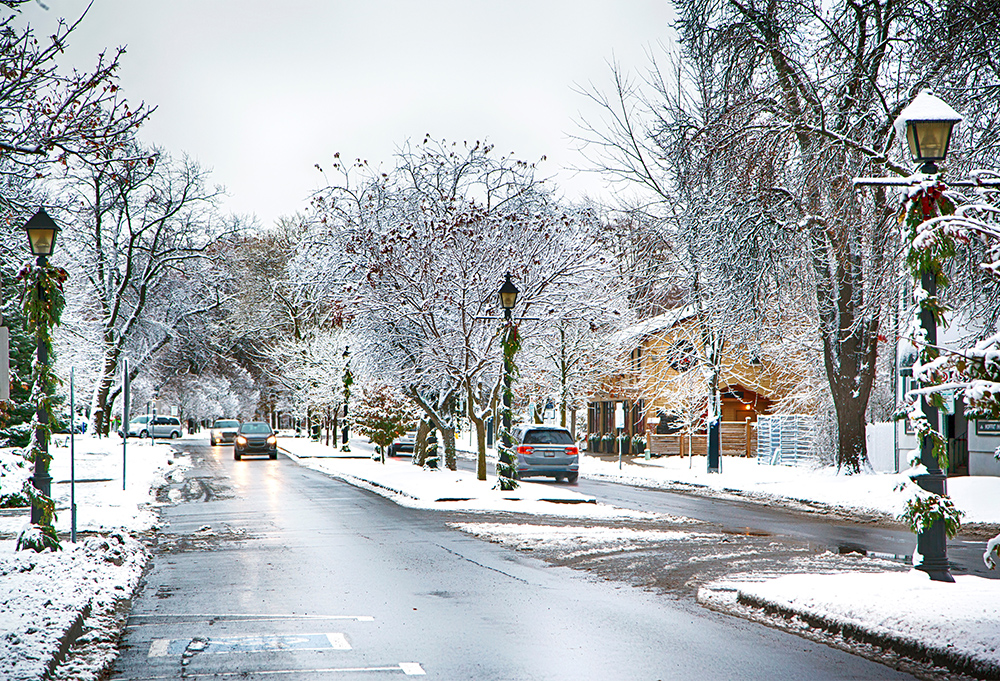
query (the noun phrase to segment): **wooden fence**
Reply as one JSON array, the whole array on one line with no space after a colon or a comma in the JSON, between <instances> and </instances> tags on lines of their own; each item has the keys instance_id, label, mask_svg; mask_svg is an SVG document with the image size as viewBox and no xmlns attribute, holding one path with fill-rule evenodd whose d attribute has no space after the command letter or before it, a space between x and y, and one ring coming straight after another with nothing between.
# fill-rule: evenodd
<instances>
[{"instance_id":1,"label":"wooden fence","mask_svg":"<svg viewBox=\"0 0 1000 681\"><path fill-rule=\"evenodd\" d=\"M688 455L690 446L690 454L697 456L707 456L707 435L703 432L689 436L685 434L660 435L654 434L650 436L649 448L652 454L657 456ZM756 428L748 419L745 423L731 422L722 422L720 435L721 443L721 454L725 456L753 456L756 452Z\"/></svg>"}]
</instances>

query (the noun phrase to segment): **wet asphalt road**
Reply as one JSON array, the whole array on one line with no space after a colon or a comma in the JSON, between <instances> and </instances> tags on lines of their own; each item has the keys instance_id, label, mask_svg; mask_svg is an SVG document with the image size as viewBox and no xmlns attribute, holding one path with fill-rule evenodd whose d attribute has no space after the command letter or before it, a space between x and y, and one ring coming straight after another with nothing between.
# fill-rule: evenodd
<instances>
[{"instance_id":1,"label":"wet asphalt road","mask_svg":"<svg viewBox=\"0 0 1000 681\"><path fill-rule=\"evenodd\" d=\"M916 536L901 524L881 521L861 522L839 516L826 509L797 504L796 509L729 498L702 496L692 489L680 491L639 487L611 482L581 478L572 489L596 497L599 501L624 508L683 516L712 523L731 532L746 532L803 541L815 548L836 553L858 552L911 565ZM986 545L985 539L961 534L948 542L948 557L954 574L969 574L992 579L1000 579L1000 571L987 569L982 558ZM459 468L475 471L475 461L459 460ZM565 485L543 478L532 478L532 482Z\"/></svg>"},{"instance_id":2,"label":"wet asphalt road","mask_svg":"<svg viewBox=\"0 0 1000 681\"><path fill-rule=\"evenodd\" d=\"M887 667L786 633L700 608L692 603L597 579L471 537L447 526L452 514L412 510L300 466L285 457L232 459L231 447L186 446L201 462L171 487L177 504L163 508L164 521L142 591L134 604L112 678L138 680L192 678L291 679L369 679L417 674L442 679L778 679L911 678Z\"/></svg>"}]
</instances>

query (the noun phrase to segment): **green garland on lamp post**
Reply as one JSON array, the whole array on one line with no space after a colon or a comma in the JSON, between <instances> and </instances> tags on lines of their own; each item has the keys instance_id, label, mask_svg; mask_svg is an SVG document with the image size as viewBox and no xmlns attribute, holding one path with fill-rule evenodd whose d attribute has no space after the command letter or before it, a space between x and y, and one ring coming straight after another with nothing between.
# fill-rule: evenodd
<instances>
[{"instance_id":1,"label":"green garland on lamp post","mask_svg":"<svg viewBox=\"0 0 1000 681\"><path fill-rule=\"evenodd\" d=\"M351 394L351 387L354 382L353 375L350 369L350 353L349 348L345 348L343 355L345 359L345 370L343 376L344 400L344 410L343 433L342 451L347 452L351 451L349 444L349 430L350 426L348 410L349 402Z\"/></svg>"},{"instance_id":2,"label":"green garland on lamp post","mask_svg":"<svg viewBox=\"0 0 1000 681\"><path fill-rule=\"evenodd\" d=\"M36 406L36 413L33 422L33 438L24 457L34 465L34 475L24 484L23 492L32 504L31 523L18 537L17 550L30 549L41 551L48 549L59 550L61 546L53 524L56 517L54 501L51 497L51 477L48 472L51 458L48 448L54 416L52 407L56 379L51 370L50 359L52 348L51 328L59 324L65 304L63 284L69 276L66 270L49 264L44 256L39 256L36 262L26 264L17 277L23 281L22 302L28 331L36 336L37 355L33 365L33 383L31 399Z\"/></svg>"},{"instance_id":3,"label":"green garland on lamp post","mask_svg":"<svg viewBox=\"0 0 1000 681\"><path fill-rule=\"evenodd\" d=\"M497 487L502 491L511 491L518 488L516 468L516 455L513 449L510 433L512 414L512 403L513 399L512 386L513 379L519 374L514 359L521 346L521 338L517 326L508 318L505 324L502 343L504 374L503 395L501 415L501 429L497 444L498 450L497 470L498 478Z\"/></svg>"}]
</instances>

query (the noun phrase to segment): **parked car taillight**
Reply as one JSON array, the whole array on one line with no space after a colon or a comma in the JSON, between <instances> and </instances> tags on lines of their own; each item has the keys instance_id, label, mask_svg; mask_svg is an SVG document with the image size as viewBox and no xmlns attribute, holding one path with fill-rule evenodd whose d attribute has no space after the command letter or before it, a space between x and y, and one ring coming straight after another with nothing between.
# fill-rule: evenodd
<instances>
[{"instance_id":1,"label":"parked car taillight","mask_svg":"<svg viewBox=\"0 0 1000 681\"><path fill-rule=\"evenodd\" d=\"M579 453L578 447L574 446L564 448L566 456L577 456Z\"/></svg>"},{"instance_id":2,"label":"parked car taillight","mask_svg":"<svg viewBox=\"0 0 1000 681\"><path fill-rule=\"evenodd\" d=\"M533 452L533 448L529 446L523 445L519 445L517 448L517 453L523 455L529 455Z\"/></svg>"}]
</instances>

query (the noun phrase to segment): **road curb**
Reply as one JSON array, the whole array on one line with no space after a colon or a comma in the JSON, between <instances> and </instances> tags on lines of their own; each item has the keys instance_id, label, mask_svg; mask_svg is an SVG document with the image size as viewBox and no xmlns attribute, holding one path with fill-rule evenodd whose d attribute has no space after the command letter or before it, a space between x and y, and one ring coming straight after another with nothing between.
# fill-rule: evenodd
<instances>
[{"instance_id":1,"label":"road curb","mask_svg":"<svg viewBox=\"0 0 1000 681\"><path fill-rule=\"evenodd\" d=\"M777 603L754 594L747 594L731 583L724 586L702 586L695 597L699 604L712 610L754 621L830 645L830 637L854 654L861 654L874 660L884 662L884 653L888 652L901 659L920 665L947 669L951 672L982 679L1000 679L1000 665L991 659L982 658L926 643L914 638L871 629L862 622L847 623Z\"/></svg>"},{"instance_id":2,"label":"road curb","mask_svg":"<svg viewBox=\"0 0 1000 681\"><path fill-rule=\"evenodd\" d=\"M58 666L64 662L71 647L83 633L85 620L91 615L93 598L91 598L76 614L75 618L59 638L56 650L46 665L46 670L41 678L49 679Z\"/></svg>"}]
</instances>

